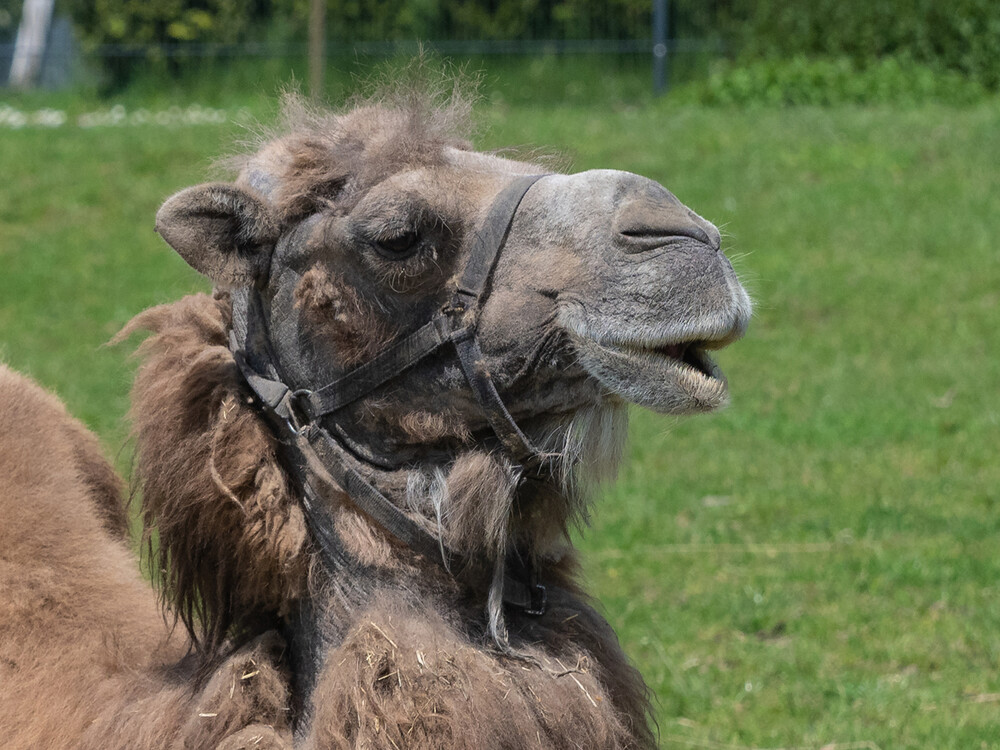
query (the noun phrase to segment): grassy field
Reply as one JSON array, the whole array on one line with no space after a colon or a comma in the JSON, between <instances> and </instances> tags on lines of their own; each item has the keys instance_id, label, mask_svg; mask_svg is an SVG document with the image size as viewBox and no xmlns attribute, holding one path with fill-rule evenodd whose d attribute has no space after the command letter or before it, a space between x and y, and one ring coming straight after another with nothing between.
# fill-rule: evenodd
<instances>
[{"instance_id":1,"label":"grassy field","mask_svg":"<svg viewBox=\"0 0 1000 750\"><path fill-rule=\"evenodd\" d=\"M724 110L657 102L531 106L496 95L481 107L482 146L541 145L562 149L576 169L614 166L660 179L692 207L725 228L729 251L758 304L748 337L718 357L730 377L734 404L720 415L681 422L635 413L631 457L618 484L605 492L583 541L593 589L657 695L662 747L1000 748L1000 355L1000 254L1000 103L990 102L969 108ZM136 311L206 286L151 230L158 203L174 189L205 179L211 161L239 134L235 126L147 127L0 130L0 358L57 391L124 465L129 346L102 346Z\"/></svg>"}]
</instances>

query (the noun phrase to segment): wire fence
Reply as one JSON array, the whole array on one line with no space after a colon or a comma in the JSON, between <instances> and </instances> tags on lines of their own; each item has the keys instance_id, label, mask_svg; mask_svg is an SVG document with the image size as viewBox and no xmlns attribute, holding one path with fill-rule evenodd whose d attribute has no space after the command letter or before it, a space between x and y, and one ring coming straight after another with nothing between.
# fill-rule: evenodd
<instances>
[{"instance_id":1,"label":"wire fence","mask_svg":"<svg viewBox=\"0 0 1000 750\"><path fill-rule=\"evenodd\" d=\"M397 28L380 37L377 28L353 28L348 35L335 18L327 22L324 37L325 59L331 62L413 56L426 51L446 58L517 58L550 57L615 59L615 65L647 72L649 85L661 90L667 86L672 70L687 71L724 52L722 41L705 31L711 27L711 13L702 9L699 19L688 18L667 0L651 0L644 13L618 16L610 5L590 4L601 10L567 23L527 18L518 23L509 23L492 37L470 34L455 23L440 22L422 29L422 34L406 36ZM12 62L19 53L31 55L37 68L34 84L48 88L64 87L83 80L118 75L117 71L159 67L173 71L196 67L207 62L232 62L242 60L306 61L311 49L303 33L284 39L244 38L237 42L192 41L182 42L81 44L80 35L68 18L56 15L40 48L18 48L11 25L0 36L0 85L8 81Z\"/></svg>"}]
</instances>

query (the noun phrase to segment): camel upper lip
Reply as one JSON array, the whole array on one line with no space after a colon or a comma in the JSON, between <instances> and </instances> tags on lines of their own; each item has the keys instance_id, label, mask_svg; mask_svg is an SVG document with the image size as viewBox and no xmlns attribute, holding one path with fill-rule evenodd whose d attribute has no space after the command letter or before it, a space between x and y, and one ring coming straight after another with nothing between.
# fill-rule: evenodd
<instances>
[{"instance_id":1,"label":"camel upper lip","mask_svg":"<svg viewBox=\"0 0 1000 750\"><path fill-rule=\"evenodd\" d=\"M611 348L641 351L650 351L677 357L684 354L685 349L692 348L703 350L715 350L724 348L742 337L746 326L738 321L730 324L728 321L723 327L711 326L699 326L689 329L671 331L664 335L655 335L645 332L636 332L631 335L617 336L597 336L595 343Z\"/></svg>"},{"instance_id":2,"label":"camel upper lip","mask_svg":"<svg viewBox=\"0 0 1000 750\"><path fill-rule=\"evenodd\" d=\"M582 339L589 339L593 345L627 355L666 358L688 366L709 377L721 378L721 372L705 351L721 349L741 338L746 327L737 323L730 326L721 327L709 326L670 332L665 335L652 335L647 332L637 332L619 337L602 336L598 337L583 335ZM577 335L584 333L578 330Z\"/></svg>"}]
</instances>

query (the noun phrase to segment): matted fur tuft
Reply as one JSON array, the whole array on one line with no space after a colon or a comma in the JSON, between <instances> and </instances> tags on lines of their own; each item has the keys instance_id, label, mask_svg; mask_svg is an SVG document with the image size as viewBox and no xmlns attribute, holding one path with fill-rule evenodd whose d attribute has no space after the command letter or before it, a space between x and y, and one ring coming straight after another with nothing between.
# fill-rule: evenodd
<instances>
[{"instance_id":1,"label":"matted fur tuft","mask_svg":"<svg viewBox=\"0 0 1000 750\"><path fill-rule=\"evenodd\" d=\"M327 659L338 668L325 670L313 696L315 716L306 746L346 750L354 747L429 749L533 748L551 750L586 748L613 750L654 746L644 717L645 696L632 695L635 705L624 707L622 692L610 694L608 688L619 679L569 638L563 620L557 629L535 637L547 641L545 649L527 645L523 652L531 659L511 658L475 646L447 620L429 606L383 595L358 617L356 625ZM608 658L607 649L618 651L616 640L600 644L605 650L599 658ZM570 612L569 623L587 613Z\"/></svg>"},{"instance_id":2,"label":"matted fur tuft","mask_svg":"<svg viewBox=\"0 0 1000 750\"><path fill-rule=\"evenodd\" d=\"M358 291L347 285L337 273L321 267L315 266L304 274L294 291L296 307L303 310L310 325L310 336L316 340L326 340L333 346L345 367L357 365L376 355L396 337L397 333L385 318L373 311L371 304L362 298Z\"/></svg>"},{"instance_id":3,"label":"matted fur tuft","mask_svg":"<svg viewBox=\"0 0 1000 750\"><path fill-rule=\"evenodd\" d=\"M143 525L150 552L154 550L162 592L194 638L209 654L217 650L230 632L246 632L268 626L306 591L309 563L306 523L291 486L277 459L274 438L252 406L225 338L231 309L226 297L196 295L142 312L127 325L121 337L142 329L152 333L137 350L144 361L135 378L131 416L137 447L137 468L141 481Z\"/></svg>"},{"instance_id":4,"label":"matted fur tuft","mask_svg":"<svg viewBox=\"0 0 1000 750\"><path fill-rule=\"evenodd\" d=\"M374 93L356 99L343 112L334 112L312 105L295 92L287 92L282 99L281 115L277 127L265 128L245 145L248 152L220 161L221 168L241 172L241 180L268 197L279 222L285 225L320 209L348 212L366 190L398 171L401 165L430 166L441 164L446 147L466 150L472 147L468 137L471 127L472 99L463 93L465 87L454 78L433 80L430 72L419 65L400 80L382 82Z\"/></svg>"}]
</instances>

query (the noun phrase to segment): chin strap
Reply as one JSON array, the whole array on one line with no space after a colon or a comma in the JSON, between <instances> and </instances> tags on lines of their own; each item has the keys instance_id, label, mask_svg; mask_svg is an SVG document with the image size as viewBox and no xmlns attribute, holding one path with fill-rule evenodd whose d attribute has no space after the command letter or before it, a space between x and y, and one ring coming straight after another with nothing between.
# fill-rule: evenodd
<instances>
[{"instance_id":1,"label":"chin strap","mask_svg":"<svg viewBox=\"0 0 1000 750\"><path fill-rule=\"evenodd\" d=\"M545 457L525 436L502 401L487 367L476 337L479 313L494 269L523 196L543 175L519 177L499 194L477 234L451 301L431 320L381 354L319 389L291 389L280 374L258 291L247 287L233 292L233 321L228 343L244 379L255 394L278 439L301 494L306 518L331 575L337 568L337 535L327 509L345 492L354 505L385 532L420 555L438 562L449 571L463 567L465 561L400 509L360 473L361 462L319 422L386 383L442 347L451 344L471 390L504 451L514 458L521 476L542 475L547 469ZM534 569L528 566L524 575L515 575L508 564L503 586L503 602L529 615L542 615L546 607L546 588L537 582Z\"/></svg>"}]
</instances>

